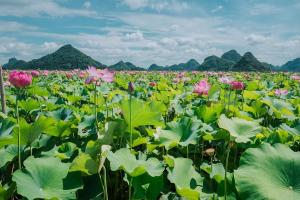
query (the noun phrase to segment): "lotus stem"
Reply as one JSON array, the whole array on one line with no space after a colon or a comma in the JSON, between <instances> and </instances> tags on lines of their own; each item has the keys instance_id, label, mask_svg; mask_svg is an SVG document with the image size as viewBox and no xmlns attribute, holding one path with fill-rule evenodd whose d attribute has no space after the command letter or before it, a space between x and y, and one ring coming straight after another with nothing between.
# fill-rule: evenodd
<instances>
[{"instance_id":1,"label":"lotus stem","mask_svg":"<svg viewBox=\"0 0 300 200\"><path fill-rule=\"evenodd\" d=\"M231 90L230 88L229 92L227 106L227 112L229 112L230 104Z\"/></svg>"},{"instance_id":2,"label":"lotus stem","mask_svg":"<svg viewBox=\"0 0 300 200\"><path fill-rule=\"evenodd\" d=\"M230 150L231 145L229 141L227 152L225 166L225 175L224 186L224 190L225 198L223 199L227 200L227 173L229 160Z\"/></svg>"},{"instance_id":3,"label":"lotus stem","mask_svg":"<svg viewBox=\"0 0 300 200\"><path fill-rule=\"evenodd\" d=\"M108 195L107 182L106 169L104 165L103 166L104 180L104 184L105 190L104 188L105 192L105 196L106 198L104 199L108 200Z\"/></svg>"},{"instance_id":4,"label":"lotus stem","mask_svg":"<svg viewBox=\"0 0 300 200\"><path fill-rule=\"evenodd\" d=\"M104 96L106 109L106 121L108 119L109 111L108 109L107 96Z\"/></svg>"},{"instance_id":5,"label":"lotus stem","mask_svg":"<svg viewBox=\"0 0 300 200\"><path fill-rule=\"evenodd\" d=\"M131 200L132 193L131 195L132 192L131 190L132 184L132 176L131 179L129 183L129 189L128 196L128 200Z\"/></svg>"},{"instance_id":6,"label":"lotus stem","mask_svg":"<svg viewBox=\"0 0 300 200\"><path fill-rule=\"evenodd\" d=\"M17 122L18 132L18 161L19 169L23 168L22 167L21 160L21 137L19 117L18 101L19 99L19 89L18 89L16 97L16 110L15 110Z\"/></svg>"},{"instance_id":7,"label":"lotus stem","mask_svg":"<svg viewBox=\"0 0 300 200\"><path fill-rule=\"evenodd\" d=\"M1 101L2 111L5 115L6 113L6 106L5 93L3 79L3 74L2 67L0 64L0 89Z\"/></svg>"},{"instance_id":8,"label":"lotus stem","mask_svg":"<svg viewBox=\"0 0 300 200\"><path fill-rule=\"evenodd\" d=\"M98 135L98 124L97 109L97 83L95 83L94 92L94 108L95 122L95 126L96 132Z\"/></svg>"},{"instance_id":9,"label":"lotus stem","mask_svg":"<svg viewBox=\"0 0 300 200\"><path fill-rule=\"evenodd\" d=\"M130 147L131 149L133 144L132 139L132 95L130 91L129 102L129 121L130 135Z\"/></svg>"}]
</instances>

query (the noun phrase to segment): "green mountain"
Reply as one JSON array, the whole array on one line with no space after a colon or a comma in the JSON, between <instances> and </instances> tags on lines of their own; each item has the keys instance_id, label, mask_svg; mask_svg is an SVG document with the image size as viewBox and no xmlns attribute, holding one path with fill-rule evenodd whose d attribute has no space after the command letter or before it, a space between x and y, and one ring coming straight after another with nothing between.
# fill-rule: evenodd
<instances>
[{"instance_id":1,"label":"green mountain","mask_svg":"<svg viewBox=\"0 0 300 200\"><path fill-rule=\"evenodd\" d=\"M190 59L188 62L184 63L183 63L172 65L166 68L168 68L168 70L173 71L194 71L199 69L200 65L195 59Z\"/></svg>"},{"instance_id":2,"label":"green mountain","mask_svg":"<svg viewBox=\"0 0 300 200\"><path fill-rule=\"evenodd\" d=\"M166 69L164 69L165 67L157 65L158 64L153 64L147 69L150 71L162 71Z\"/></svg>"},{"instance_id":3,"label":"green mountain","mask_svg":"<svg viewBox=\"0 0 300 200\"><path fill-rule=\"evenodd\" d=\"M125 70L132 71L142 71L146 69L139 67L138 67L133 64L129 62L125 62L121 61L117 63L108 67L109 69L117 71Z\"/></svg>"},{"instance_id":4,"label":"green mountain","mask_svg":"<svg viewBox=\"0 0 300 200\"><path fill-rule=\"evenodd\" d=\"M289 61L285 64L281 66L280 70L288 71L299 72L300 70L300 58L297 58L291 61Z\"/></svg>"},{"instance_id":5,"label":"green mountain","mask_svg":"<svg viewBox=\"0 0 300 200\"><path fill-rule=\"evenodd\" d=\"M202 63L199 69L203 71L227 71L231 69L236 63L233 61L228 60L226 59L220 58L216 56L212 55L214 56L210 56L206 58L205 59L203 63Z\"/></svg>"},{"instance_id":6,"label":"green mountain","mask_svg":"<svg viewBox=\"0 0 300 200\"><path fill-rule=\"evenodd\" d=\"M155 64L152 64L148 69L148 70L153 71L195 71L199 69L200 65L195 59L191 59L187 62L185 63L175 64L170 66L162 67L164 66L159 66Z\"/></svg>"},{"instance_id":7,"label":"green mountain","mask_svg":"<svg viewBox=\"0 0 300 200\"><path fill-rule=\"evenodd\" d=\"M88 67L89 66L94 66L99 68L103 68L106 66L86 55L71 45L67 45L63 46L60 48L55 52L51 54L49 54L38 59L35 59L28 62L17 61L17 63L13 61L14 62L9 62L4 66L8 69L34 69L61 70L80 69L84 69Z\"/></svg>"},{"instance_id":8,"label":"green mountain","mask_svg":"<svg viewBox=\"0 0 300 200\"><path fill-rule=\"evenodd\" d=\"M25 62L27 61L22 60L18 60L15 58L10 58L7 64L4 64L3 67L6 68L14 69L20 67L18 66L22 66L27 63Z\"/></svg>"},{"instance_id":9,"label":"green mountain","mask_svg":"<svg viewBox=\"0 0 300 200\"><path fill-rule=\"evenodd\" d=\"M234 71L269 71L271 70L270 67L263 63L257 60L257 58L250 52L246 52L241 59L233 66L231 70Z\"/></svg>"},{"instance_id":10,"label":"green mountain","mask_svg":"<svg viewBox=\"0 0 300 200\"><path fill-rule=\"evenodd\" d=\"M235 50L231 50L229 51L224 53L221 57L223 59L225 59L236 63L243 57Z\"/></svg>"}]
</instances>

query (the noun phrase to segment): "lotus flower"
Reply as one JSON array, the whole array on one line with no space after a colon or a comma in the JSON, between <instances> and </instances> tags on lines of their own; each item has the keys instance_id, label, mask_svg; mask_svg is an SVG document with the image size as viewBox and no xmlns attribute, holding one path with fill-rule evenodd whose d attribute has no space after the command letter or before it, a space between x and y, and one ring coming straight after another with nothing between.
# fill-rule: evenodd
<instances>
[{"instance_id":1,"label":"lotus flower","mask_svg":"<svg viewBox=\"0 0 300 200\"><path fill-rule=\"evenodd\" d=\"M107 68L103 70L98 70L94 67L88 67L87 71L88 75L88 77L85 82L88 84L98 81L100 79L104 81L105 82L112 82L114 78L114 73L107 69Z\"/></svg>"},{"instance_id":2,"label":"lotus flower","mask_svg":"<svg viewBox=\"0 0 300 200\"><path fill-rule=\"evenodd\" d=\"M32 82L32 76L29 74L22 71L15 71L15 70L11 72L8 77L8 81L14 86L17 88L23 88L31 84Z\"/></svg>"},{"instance_id":3,"label":"lotus flower","mask_svg":"<svg viewBox=\"0 0 300 200\"><path fill-rule=\"evenodd\" d=\"M225 76L220 78L219 77L219 81L224 84L229 84L234 81L233 80L231 77L229 77Z\"/></svg>"},{"instance_id":4,"label":"lotus flower","mask_svg":"<svg viewBox=\"0 0 300 200\"><path fill-rule=\"evenodd\" d=\"M245 87L244 86L243 82L237 81L232 81L230 84L232 88L232 89L237 90L241 90Z\"/></svg>"},{"instance_id":5,"label":"lotus flower","mask_svg":"<svg viewBox=\"0 0 300 200\"><path fill-rule=\"evenodd\" d=\"M207 80L202 80L194 86L194 90L193 92L198 94L199 95L208 95L208 92L210 88L209 82L208 84Z\"/></svg>"},{"instance_id":6,"label":"lotus flower","mask_svg":"<svg viewBox=\"0 0 300 200\"><path fill-rule=\"evenodd\" d=\"M299 82L300 82L300 76L298 75L292 75L291 78Z\"/></svg>"},{"instance_id":7,"label":"lotus flower","mask_svg":"<svg viewBox=\"0 0 300 200\"><path fill-rule=\"evenodd\" d=\"M32 70L34 71L31 71L31 75L34 77L39 76L40 72L36 70Z\"/></svg>"},{"instance_id":8,"label":"lotus flower","mask_svg":"<svg viewBox=\"0 0 300 200\"><path fill-rule=\"evenodd\" d=\"M47 70L45 70L41 73L45 76L48 76L49 75L49 71Z\"/></svg>"},{"instance_id":9,"label":"lotus flower","mask_svg":"<svg viewBox=\"0 0 300 200\"><path fill-rule=\"evenodd\" d=\"M114 78L114 72L112 72L108 69L107 68L103 70L101 70L99 71L100 77L103 81L108 82L113 82Z\"/></svg>"},{"instance_id":10,"label":"lotus flower","mask_svg":"<svg viewBox=\"0 0 300 200\"><path fill-rule=\"evenodd\" d=\"M128 84L128 89L129 93L133 93L135 88L134 83L130 81Z\"/></svg>"},{"instance_id":11,"label":"lotus flower","mask_svg":"<svg viewBox=\"0 0 300 200\"><path fill-rule=\"evenodd\" d=\"M278 96L287 95L288 94L288 90L284 89L276 89L274 92L275 95Z\"/></svg>"},{"instance_id":12,"label":"lotus flower","mask_svg":"<svg viewBox=\"0 0 300 200\"><path fill-rule=\"evenodd\" d=\"M149 86L154 87L156 86L156 83L155 82L151 82L150 81Z\"/></svg>"}]
</instances>

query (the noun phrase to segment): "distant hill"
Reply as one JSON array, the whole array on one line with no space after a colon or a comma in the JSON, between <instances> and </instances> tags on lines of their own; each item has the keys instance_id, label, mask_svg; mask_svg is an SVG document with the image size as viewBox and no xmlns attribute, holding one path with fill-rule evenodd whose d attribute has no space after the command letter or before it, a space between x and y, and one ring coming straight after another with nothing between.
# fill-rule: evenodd
<instances>
[{"instance_id":1,"label":"distant hill","mask_svg":"<svg viewBox=\"0 0 300 200\"><path fill-rule=\"evenodd\" d=\"M162 71L166 69L164 69L165 67L157 65L158 64L154 64L150 65L151 66L147 69L150 71Z\"/></svg>"},{"instance_id":2,"label":"distant hill","mask_svg":"<svg viewBox=\"0 0 300 200\"><path fill-rule=\"evenodd\" d=\"M185 71L192 71L199 70L200 64L194 59L190 59L188 62L184 63L176 64L169 66L164 66L166 67L155 65L157 64L152 64L148 69L148 70L153 71Z\"/></svg>"},{"instance_id":3,"label":"distant hill","mask_svg":"<svg viewBox=\"0 0 300 200\"><path fill-rule=\"evenodd\" d=\"M10 58L8 62L8 63L3 65L4 68L9 68L14 69L20 67L18 66L22 66L26 64L26 61L22 60L18 60L15 58Z\"/></svg>"},{"instance_id":4,"label":"distant hill","mask_svg":"<svg viewBox=\"0 0 300 200\"><path fill-rule=\"evenodd\" d=\"M129 62L125 62L121 61L117 63L108 67L109 69L117 71L125 70L132 71L142 71L146 69L139 67L138 67L133 64Z\"/></svg>"},{"instance_id":5,"label":"distant hill","mask_svg":"<svg viewBox=\"0 0 300 200\"><path fill-rule=\"evenodd\" d=\"M236 50L232 50L225 52L220 58L214 55L207 57L200 65L194 58L185 63L176 64L169 66L161 66L153 63L148 69L150 71L192 71L196 70L203 71L268 71L272 70L277 71L300 71L300 57L288 62L281 67L277 67L265 62L260 62L250 51L241 56ZM105 68L107 66L95 60L69 44L63 46L53 53L47 55L37 59L34 59L28 62L14 58L9 59L8 63L3 65L4 69L33 69L62 70L81 69L85 69L89 66L94 66L98 68ZM121 61L113 65L109 66L110 69L118 71L125 70L132 70L141 71L146 69L138 67L131 63Z\"/></svg>"},{"instance_id":6,"label":"distant hill","mask_svg":"<svg viewBox=\"0 0 300 200\"><path fill-rule=\"evenodd\" d=\"M288 71L299 72L300 70L300 58L297 58L291 61L289 61L285 64L281 66L280 70Z\"/></svg>"},{"instance_id":7,"label":"distant hill","mask_svg":"<svg viewBox=\"0 0 300 200\"><path fill-rule=\"evenodd\" d=\"M230 69L233 71L269 71L271 70L270 67L263 63L257 60L257 58L250 52L248 52L243 55L243 57Z\"/></svg>"},{"instance_id":8,"label":"distant hill","mask_svg":"<svg viewBox=\"0 0 300 200\"><path fill-rule=\"evenodd\" d=\"M235 50L231 50L229 51L224 53L221 57L223 59L225 59L236 63L243 57Z\"/></svg>"},{"instance_id":9,"label":"distant hill","mask_svg":"<svg viewBox=\"0 0 300 200\"><path fill-rule=\"evenodd\" d=\"M106 66L86 55L71 45L67 45L63 46L60 48L55 52L51 54L49 54L38 59L30 60L32 61L26 62L21 60L11 59L8 63L4 65L5 68L10 69L41 69L54 70L58 69L61 70L80 69L84 69L88 67L89 66L94 66L99 68L103 68Z\"/></svg>"},{"instance_id":10,"label":"distant hill","mask_svg":"<svg viewBox=\"0 0 300 200\"><path fill-rule=\"evenodd\" d=\"M206 58L205 59L203 63L202 63L199 69L201 70L208 71L227 71L231 69L236 63L232 61L226 59L220 58L216 56L212 55L214 56L210 56Z\"/></svg>"}]
</instances>

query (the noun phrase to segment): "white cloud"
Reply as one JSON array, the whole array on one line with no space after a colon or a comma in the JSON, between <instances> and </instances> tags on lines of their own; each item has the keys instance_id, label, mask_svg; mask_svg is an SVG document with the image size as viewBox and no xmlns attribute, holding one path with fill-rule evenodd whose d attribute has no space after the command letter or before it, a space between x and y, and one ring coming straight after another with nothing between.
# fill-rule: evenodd
<instances>
[{"instance_id":1,"label":"white cloud","mask_svg":"<svg viewBox=\"0 0 300 200\"><path fill-rule=\"evenodd\" d=\"M53 0L43 0L39 1L33 0L13 0L15 1L7 0L1 0L0 12L0 16L15 16L19 17L30 16L34 17L46 15L47 16L96 16L96 12L88 10L77 9L73 9L62 6Z\"/></svg>"},{"instance_id":2,"label":"white cloud","mask_svg":"<svg viewBox=\"0 0 300 200\"><path fill-rule=\"evenodd\" d=\"M83 7L87 9L89 9L91 6L92 5L90 1L86 1L85 3L84 1Z\"/></svg>"},{"instance_id":3,"label":"white cloud","mask_svg":"<svg viewBox=\"0 0 300 200\"><path fill-rule=\"evenodd\" d=\"M223 6L221 5L218 6L212 10L210 11L213 13L219 12L219 11L223 10Z\"/></svg>"},{"instance_id":4,"label":"white cloud","mask_svg":"<svg viewBox=\"0 0 300 200\"><path fill-rule=\"evenodd\" d=\"M5 33L3 32L8 32L25 31L33 31L38 30L38 27L25 24L13 21L0 21L0 32Z\"/></svg>"},{"instance_id":5,"label":"white cloud","mask_svg":"<svg viewBox=\"0 0 300 200\"><path fill-rule=\"evenodd\" d=\"M168 10L178 12L180 12L189 8L189 6L187 2L176 0L135 0L122 0L122 3L128 6L130 9L135 10L140 9L147 8L158 11L159 12L164 10Z\"/></svg>"},{"instance_id":6,"label":"white cloud","mask_svg":"<svg viewBox=\"0 0 300 200\"><path fill-rule=\"evenodd\" d=\"M147 7L149 2L148 0L123 0L123 4L124 4L131 8L132 9L137 9Z\"/></svg>"},{"instance_id":7,"label":"white cloud","mask_svg":"<svg viewBox=\"0 0 300 200\"><path fill-rule=\"evenodd\" d=\"M245 38L248 43L248 44L253 45L258 45L262 44L268 40L268 38L262 35L256 34L251 34Z\"/></svg>"},{"instance_id":8,"label":"white cloud","mask_svg":"<svg viewBox=\"0 0 300 200\"><path fill-rule=\"evenodd\" d=\"M137 32L130 33L126 33L124 39L124 40L129 41L139 41L144 39L143 32L139 31L135 31Z\"/></svg>"},{"instance_id":9,"label":"white cloud","mask_svg":"<svg viewBox=\"0 0 300 200\"><path fill-rule=\"evenodd\" d=\"M255 4L252 8L251 10L250 8L250 14L253 15L271 15L276 14L282 11L282 9L281 8L274 5L268 4L258 3L260 4Z\"/></svg>"}]
</instances>

